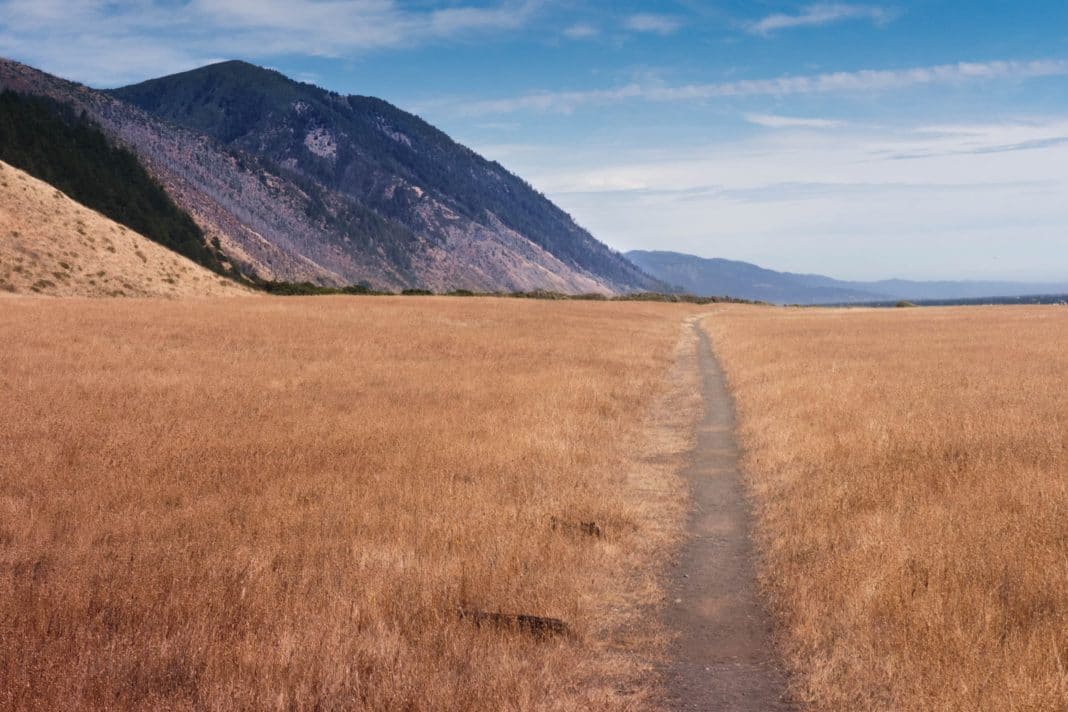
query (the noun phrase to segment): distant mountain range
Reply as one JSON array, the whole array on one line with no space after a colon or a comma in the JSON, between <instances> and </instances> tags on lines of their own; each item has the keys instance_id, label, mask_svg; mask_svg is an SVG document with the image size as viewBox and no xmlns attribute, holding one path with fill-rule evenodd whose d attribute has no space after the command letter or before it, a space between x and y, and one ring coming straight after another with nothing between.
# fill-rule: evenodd
<instances>
[{"instance_id":1,"label":"distant mountain range","mask_svg":"<svg viewBox=\"0 0 1068 712\"><path fill-rule=\"evenodd\" d=\"M928 300L964 300L991 297L1011 297L1042 294L1068 294L1068 282L1040 284L984 281L937 281L929 282L894 279L878 281L843 281L824 276L773 271L745 262L714 258L705 258L670 251L630 251L625 256L648 274L679 289L701 296L728 295L732 297L782 304L819 304L876 302L899 300L921 301Z\"/></svg>"},{"instance_id":2,"label":"distant mountain range","mask_svg":"<svg viewBox=\"0 0 1068 712\"><path fill-rule=\"evenodd\" d=\"M0 61L0 139L0 158L61 189L76 200L213 271L251 281L307 282L327 286L363 285L382 290L556 291L565 293L671 291L782 303L814 304L967 299L1068 293L1068 283L843 281L817 275L778 272L742 262L658 251L634 251L622 256L594 238L551 201L497 163L488 161L417 117L374 97L343 96L244 62L226 62L109 91L91 89L10 60Z\"/></svg>"},{"instance_id":3,"label":"distant mountain range","mask_svg":"<svg viewBox=\"0 0 1068 712\"><path fill-rule=\"evenodd\" d=\"M580 228L568 215L519 178L454 141L419 118L378 99L336 94L243 62L226 62L112 91L98 91L9 60L0 60L0 88L52 99L99 126L109 140L132 151L174 202L194 219L211 251L243 273L267 280L304 281L337 286L362 283L381 289L554 290L564 292L623 292L662 289L662 285Z\"/></svg>"}]
</instances>

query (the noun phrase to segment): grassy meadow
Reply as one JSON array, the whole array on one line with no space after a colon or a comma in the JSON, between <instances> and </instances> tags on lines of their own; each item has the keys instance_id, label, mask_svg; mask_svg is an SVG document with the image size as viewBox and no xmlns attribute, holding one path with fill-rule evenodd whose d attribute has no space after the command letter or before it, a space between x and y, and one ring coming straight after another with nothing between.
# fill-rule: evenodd
<instances>
[{"instance_id":1,"label":"grassy meadow","mask_svg":"<svg viewBox=\"0 0 1068 712\"><path fill-rule=\"evenodd\" d=\"M573 710L657 709L658 669L668 639L655 612L663 602L664 563L681 538L688 504L679 472L701 407L693 331L686 322L700 312L733 391L761 558L761 586L777 619L795 698L809 710L1059 710L1068 702L1068 308L1038 307L834 310L436 297L102 300L11 297L0 306L0 709ZM495 624L485 613L550 617L567 623L560 636Z\"/></svg>"},{"instance_id":2,"label":"grassy meadow","mask_svg":"<svg viewBox=\"0 0 1068 712\"><path fill-rule=\"evenodd\" d=\"M687 306L489 299L323 298L174 301L11 298L0 301L0 701L2 709L270 709L545 710L641 708L651 704L651 670L664 638L646 608L659 600L658 561L678 535L684 500L669 463L685 451L695 406ZM568 635L540 636L459 617L460 610L551 616L567 622Z\"/></svg>"},{"instance_id":3,"label":"grassy meadow","mask_svg":"<svg viewBox=\"0 0 1068 712\"><path fill-rule=\"evenodd\" d=\"M1068 710L1068 308L1024 307L875 310L777 310L725 307L705 320L737 401L745 467L756 502L764 584L783 627L783 641L798 697L814 710Z\"/></svg>"}]
</instances>

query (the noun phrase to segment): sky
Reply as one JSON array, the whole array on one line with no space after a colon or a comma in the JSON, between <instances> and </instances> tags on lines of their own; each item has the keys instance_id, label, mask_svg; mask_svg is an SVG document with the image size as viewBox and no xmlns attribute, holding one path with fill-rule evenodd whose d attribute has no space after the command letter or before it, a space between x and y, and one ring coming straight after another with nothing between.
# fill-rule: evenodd
<instances>
[{"instance_id":1,"label":"sky","mask_svg":"<svg viewBox=\"0 0 1068 712\"><path fill-rule=\"evenodd\" d=\"M750 261L769 268L847 278L1068 280L1068 3L1063 0L914 0L875 2L499 0L133 0L0 0L0 54L95 87L112 87L236 57L339 92L378 96L423 117L461 142L519 174L615 250L660 249Z\"/></svg>"}]
</instances>

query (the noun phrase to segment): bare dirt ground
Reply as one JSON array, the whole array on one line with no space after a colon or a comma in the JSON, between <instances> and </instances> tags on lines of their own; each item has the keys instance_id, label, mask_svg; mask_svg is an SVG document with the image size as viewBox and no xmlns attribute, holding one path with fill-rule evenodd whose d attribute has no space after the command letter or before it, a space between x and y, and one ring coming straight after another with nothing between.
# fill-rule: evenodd
<instances>
[{"instance_id":1,"label":"bare dirt ground","mask_svg":"<svg viewBox=\"0 0 1068 712\"><path fill-rule=\"evenodd\" d=\"M665 675L668 707L681 710L773 711L795 709L786 698L786 679L780 667L771 635L771 621L760 600L750 530L750 512L738 463L739 453L735 443L733 405L707 335L694 321L699 340L699 363L705 407L690 460L682 474L691 488L692 506L688 528L689 539L683 546L668 589L667 626L678 635L670 649Z\"/></svg>"}]
</instances>

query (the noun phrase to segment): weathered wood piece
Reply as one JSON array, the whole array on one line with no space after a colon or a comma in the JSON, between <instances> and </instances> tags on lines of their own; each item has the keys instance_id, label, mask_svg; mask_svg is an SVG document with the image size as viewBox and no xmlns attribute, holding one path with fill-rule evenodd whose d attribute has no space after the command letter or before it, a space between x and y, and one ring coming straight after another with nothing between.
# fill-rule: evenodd
<instances>
[{"instance_id":1,"label":"weathered wood piece","mask_svg":"<svg viewBox=\"0 0 1068 712\"><path fill-rule=\"evenodd\" d=\"M604 530L594 521L584 521L576 522L564 520L554 516L550 517L550 527L555 530L578 532L588 536L599 538L604 538Z\"/></svg>"}]
</instances>

